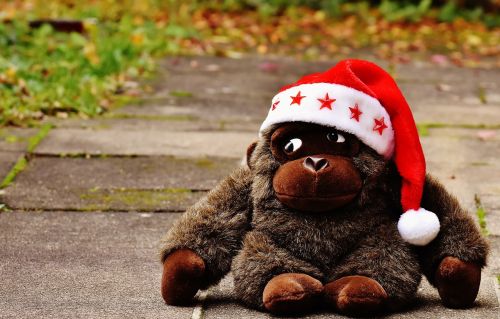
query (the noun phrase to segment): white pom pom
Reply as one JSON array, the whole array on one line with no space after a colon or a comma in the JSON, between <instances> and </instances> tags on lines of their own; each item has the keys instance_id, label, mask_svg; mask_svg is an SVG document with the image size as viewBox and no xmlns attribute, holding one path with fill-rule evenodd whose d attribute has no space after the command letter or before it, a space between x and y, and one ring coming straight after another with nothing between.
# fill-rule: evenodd
<instances>
[{"instance_id":1,"label":"white pom pom","mask_svg":"<svg viewBox=\"0 0 500 319\"><path fill-rule=\"evenodd\" d=\"M402 214L398 222L398 229L401 236L405 241L413 245L420 246L424 246L431 242L437 235L440 229L440 223L438 218L434 213L424 209L425 208L420 208L417 210L409 210Z\"/></svg>"}]
</instances>

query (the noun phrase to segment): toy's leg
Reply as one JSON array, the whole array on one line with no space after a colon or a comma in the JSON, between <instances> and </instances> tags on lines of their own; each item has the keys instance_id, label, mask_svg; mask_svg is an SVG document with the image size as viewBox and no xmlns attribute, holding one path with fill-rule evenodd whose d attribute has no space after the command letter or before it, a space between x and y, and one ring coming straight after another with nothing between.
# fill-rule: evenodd
<instances>
[{"instance_id":1,"label":"toy's leg","mask_svg":"<svg viewBox=\"0 0 500 319\"><path fill-rule=\"evenodd\" d=\"M415 247L423 272L431 284L437 287L442 301L445 306L453 308L466 308L472 305L478 293L481 275L481 269L485 264L488 248L487 244L469 214L459 204L455 197L448 193L444 187L436 180L428 176L425 184L422 202L422 207L434 212L438 215L441 225L440 233L429 245L422 247Z\"/></svg>"},{"instance_id":2,"label":"toy's leg","mask_svg":"<svg viewBox=\"0 0 500 319\"><path fill-rule=\"evenodd\" d=\"M247 233L242 250L233 262L233 270L235 282L235 293L240 300L249 306L278 314L294 314L307 312L315 307L320 298L323 286L318 279L322 279L323 275L320 270L308 263L294 257L287 251L274 245L266 235L258 232Z\"/></svg>"},{"instance_id":3,"label":"toy's leg","mask_svg":"<svg viewBox=\"0 0 500 319\"><path fill-rule=\"evenodd\" d=\"M380 312L383 310L388 299L388 295L384 288L375 280L365 276L359 276L355 275L342 277L327 284L324 289L324 298L327 305L334 310L347 315L356 316L372 315Z\"/></svg>"},{"instance_id":4,"label":"toy's leg","mask_svg":"<svg viewBox=\"0 0 500 319\"><path fill-rule=\"evenodd\" d=\"M347 315L356 316L374 315L381 312L397 310L406 304L415 294L421 278L419 266L416 257L409 247L399 239L396 228L389 225L378 230L363 241L357 249L343 260L332 271L330 282L324 286L324 290L326 303L334 310Z\"/></svg>"}]
</instances>

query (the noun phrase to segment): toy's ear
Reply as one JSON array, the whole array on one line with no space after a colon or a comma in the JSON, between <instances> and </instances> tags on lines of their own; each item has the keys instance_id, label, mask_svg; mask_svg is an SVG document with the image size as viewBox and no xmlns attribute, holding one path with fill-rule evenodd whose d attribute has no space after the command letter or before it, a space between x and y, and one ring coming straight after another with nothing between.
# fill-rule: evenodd
<instances>
[{"instance_id":1,"label":"toy's ear","mask_svg":"<svg viewBox=\"0 0 500 319\"><path fill-rule=\"evenodd\" d=\"M247 149L245 161L244 161L247 166L251 169L252 169L250 162L251 157L257 145L257 140L249 145Z\"/></svg>"}]
</instances>

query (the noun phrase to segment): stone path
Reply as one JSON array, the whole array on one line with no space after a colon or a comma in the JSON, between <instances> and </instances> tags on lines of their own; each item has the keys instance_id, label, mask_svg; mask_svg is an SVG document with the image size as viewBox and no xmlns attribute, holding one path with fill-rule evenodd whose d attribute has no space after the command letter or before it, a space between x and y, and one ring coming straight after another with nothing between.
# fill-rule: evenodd
<instances>
[{"instance_id":1,"label":"stone path","mask_svg":"<svg viewBox=\"0 0 500 319\"><path fill-rule=\"evenodd\" d=\"M4 178L21 156L28 160L27 166L8 187L0 190L0 204L8 207L0 215L0 318L266 318L270 316L240 306L231 299L231 277L204 293L199 303L190 307L171 307L164 304L159 294L161 266L156 255L161 237L183 210L202 196L222 178L238 165L249 143L256 139L259 125L267 113L270 99L280 86L306 73L323 70L332 63L304 63L286 59L268 60L253 58L234 60L215 58L178 58L165 60L153 94L100 118L90 120L70 119L53 122L54 127L34 150L32 145L38 129L0 129L0 180ZM416 304L405 313L391 316L397 318L498 318L499 312L497 277L500 273L500 70L473 70L413 63L395 68L395 75L410 103L419 126L430 173L439 177L458 197L478 221L478 204L487 214L481 221L492 247L492 256L484 273L479 297L474 308L460 311L447 309L441 306L436 292L424 281ZM309 318L337 317L330 314L318 313Z\"/></svg>"}]
</instances>

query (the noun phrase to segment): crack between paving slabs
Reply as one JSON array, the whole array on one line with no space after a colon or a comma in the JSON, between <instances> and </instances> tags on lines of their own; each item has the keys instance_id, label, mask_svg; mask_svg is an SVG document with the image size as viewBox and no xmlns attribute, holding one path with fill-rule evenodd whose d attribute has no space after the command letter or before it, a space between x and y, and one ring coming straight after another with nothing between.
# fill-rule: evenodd
<instances>
[{"instance_id":1,"label":"crack between paving slabs","mask_svg":"<svg viewBox=\"0 0 500 319\"><path fill-rule=\"evenodd\" d=\"M25 153L20 156L16 161L16 162L3 179L0 185L0 190L4 189L14 182L16 176L24 170L27 166L36 148L41 142L48 134L53 127L54 126L50 123L42 125L42 126L34 135L29 138L29 142L27 147ZM11 208L1 202L2 206L2 210L9 210Z\"/></svg>"}]
</instances>

